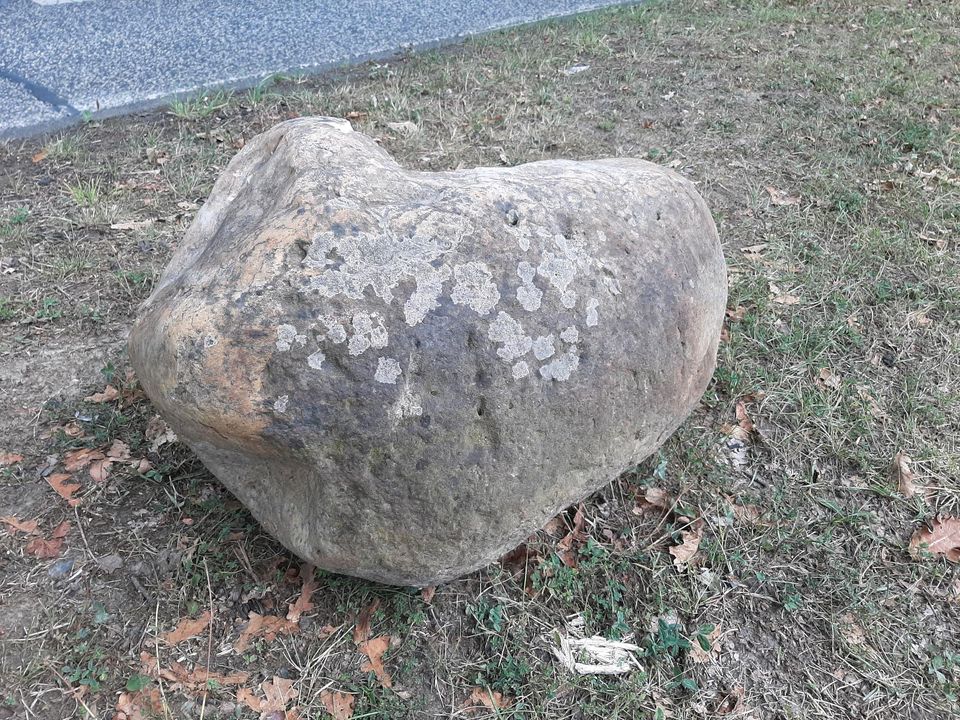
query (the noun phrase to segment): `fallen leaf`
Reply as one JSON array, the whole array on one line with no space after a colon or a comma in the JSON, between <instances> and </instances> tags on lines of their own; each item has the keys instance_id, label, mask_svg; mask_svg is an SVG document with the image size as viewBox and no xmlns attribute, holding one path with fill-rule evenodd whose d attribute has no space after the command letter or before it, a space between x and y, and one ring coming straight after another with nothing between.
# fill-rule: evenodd
<instances>
[{"instance_id":1,"label":"fallen leaf","mask_svg":"<svg viewBox=\"0 0 960 720\"><path fill-rule=\"evenodd\" d=\"M391 639L389 635L382 635L358 644L358 650L369 658L360 667L361 672L374 672L381 686L387 688L392 687L392 679L390 675L385 669L382 660L382 656L390 646Z\"/></svg>"},{"instance_id":2,"label":"fallen leaf","mask_svg":"<svg viewBox=\"0 0 960 720\"><path fill-rule=\"evenodd\" d=\"M38 524L37 520L22 521L14 516L1 516L0 522L8 526L12 535L17 532L21 532L27 534L33 534L37 531Z\"/></svg>"},{"instance_id":3,"label":"fallen leaf","mask_svg":"<svg viewBox=\"0 0 960 720\"><path fill-rule=\"evenodd\" d=\"M108 459L100 459L91 463L89 467L89 475L96 483L100 484L105 483L109 475L110 468L112 467L113 461Z\"/></svg>"},{"instance_id":4,"label":"fallen leaf","mask_svg":"<svg viewBox=\"0 0 960 720\"><path fill-rule=\"evenodd\" d=\"M772 205L780 206L799 205L801 201L801 195L791 195L789 192L777 189L771 186L767 186L765 189L769 196Z\"/></svg>"},{"instance_id":5,"label":"fallen leaf","mask_svg":"<svg viewBox=\"0 0 960 720\"><path fill-rule=\"evenodd\" d=\"M7 452L0 452L0 467L6 467L20 462L25 458L22 454Z\"/></svg>"},{"instance_id":6,"label":"fallen leaf","mask_svg":"<svg viewBox=\"0 0 960 720\"><path fill-rule=\"evenodd\" d=\"M577 555L579 547L586 542L588 536L584 529L585 523L584 506L582 501L576 511L574 517L574 526L572 530L557 543L557 555L566 566L572 568L577 567Z\"/></svg>"},{"instance_id":7,"label":"fallen leaf","mask_svg":"<svg viewBox=\"0 0 960 720\"><path fill-rule=\"evenodd\" d=\"M80 500L73 497L81 488L80 484L73 480L71 475L64 473L52 473L45 478L49 485L72 507L79 505Z\"/></svg>"},{"instance_id":8,"label":"fallen leaf","mask_svg":"<svg viewBox=\"0 0 960 720\"><path fill-rule=\"evenodd\" d=\"M650 505L664 510L668 510L672 507L674 502L672 496L663 489L655 487L648 487L645 491L643 500Z\"/></svg>"},{"instance_id":9,"label":"fallen leaf","mask_svg":"<svg viewBox=\"0 0 960 720\"><path fill-rule=\"evenodd\" d=\"M532 561L538 557L538 552L527 543L523 543L502 556L499 560L502 567L509 572L514 575L525 572Z\"/></svg>"},{"instance_id":10,"label":"fallen leaf","mask_svg":"<svg viewBox=\"0 0 960 720\"><path fill-rule=\"evenodd\" d=\"M817 379L817 384L824 388L837 389L841 387L842 383L841 377L828 368L822 368L819 373Z\"/></svg>"},{"instance_id":11,"label":"fallen leaf","mask_svg":"<svg viewBox=\"0 0 960 720\"><path fill-rule=\"evenodd\" d=\"M198 618L182 618L174 630L162 636L163 641L168 645L174 646L199 635L207 628L211 620L211 611L206 611Z\"/></svg>"},{"instance_id":12,"label":"fallen leaf","mask_svg":"<svg viewBox=\"0 0 960 720\"><path fill-rule=\"evenodd\" d=\"M112 401L119 397L119 391L111 385L107 385L102 392L94 394L85 398L85 401L96 403L103 403Z\"/></svg>"},{"instance_id":13,"label":"fallen leaf","mask_svg":"<svg viewBox=\"0 0 960 720\"><path fill-rule=\"evenodd\" d=\"M436 586L429 586L422 588L421 593L422 599L425 604L430 604L435 596L436 590Z\"/></svg>"},{"instance_id":14,"label":"fallen leaf","mask_svg":"<svg viewBox=\"0 0 960 720\"><path fill-rule=\"evenodd\" d=\"M912 459L900 450L895 456L889 471L889 476L891 483L895 485L900 493L907 499L911 498L915 495L917 490L914 480L914 474L910 466Z\"/></svg>"},{"instance_id":15,"label":"fallen leaf","mask_svg":"<svg viewBox=\"0 0 960 720\"><path fill-rule=\"evenodd\" d=\"M61 553L67 535L71 526L70 522L64 521L53 530L50 537L45 539L39 538L30 541L24 548L25 553L36 557L40 559L50 559L58 557Z\"/></svg>"},{"instance_id":16,"label":"fallen leaf","mask_svg":"<svg viewBox=\"0 0 960 720\"><path fill-rule=\"evenodd\" d=\"M716 659L720 654L721 646L719 641L721 634L721 627L718 623L710 633L704 636L699 636L691 643L691 647L689 651L689 656L693 663L704 664L709 663ZM701 645L699 639L700 637L704 638L710 649L704 649Z\"/></svg>"},{"instance_id":17,"label":"fallen leaf","mask_svg":"<svg viewBox=\"0 0 960 720\"><path fill-rule=\"evenodd\" d=\"M299 625L281 617L271 615L263 616L251 611L248 615L248 623L234 644L234 650L238 653L244 652L255 638L262 637L268 642L272 642L278 634L290 635L299 632Z\"/></svg>"},{"instance_id":18,"label":"fallen leaf","mask_svg":"<svg viewBox=\"0 0 960 720\"><path fill-rule=\"evenodd\" d=\"M261 720L271 720L275 717L281 717L287 720L293 720L297 715L295 707L288 710L287 706L295 700L299 694L298 690L293 687L293 680L275 676L272 680L263 681L260 686L266 700L261 704Z\"/></svg>"},{"instance_id":19,"label":"fallen leaf","mask_svg":"<svg viewBox=\"0 0 960 720\"><path fill-rule=\"evenodd\" d=\"M413 121L404 121L402 122L389 122L386 124L388 128L403 135L410 136L419 132L419 128Z\"/></svg>"},{"instance_id":20,"label":"fallen leaf","mask_svg":"<svg viewBox=\"0 0 960 720\"><path fill-rule=\"evenodd\" d=\"M320 693L320 700L327 712L336 720L349 720L352 716L356 697L352 694L335 691L325 690Z\"/></svg>"},{"instance_id":21,"label":"fallen leaf","mask_svg":"<svg viewBox=\"0 0 960 720\"><path fill-rule=\"evenodd\" d=\"M346 119L351 120L362 120L367 118L368 113L363 111L349 111L345 116Z\"/></svg>"},{"instance_id":22,"label":"fallen leaf","mask_svg":"<svg viewBox=\"0 0 960 720\"><path fill-rule=\"evenodd\" d=\"M736 403L735 409L735 413L737 421L737 426L743 436L737 435L738 439L749 439L755 429L755 426L747 411L744 401L741 400Z\"/></svg>"},{"instance_id":23,"label":"fallen leaf","mask_svg":"<svg viewBox=\"0 0 960 720\"><path fill-rule=\"evenodd\" d=\"M676 568L682 569L692 561L698 550L702 539L703 527L702 520L691 525L689 529L681 532L681 544L669 547L669 552L674 558L674 564Z\"/></svg>"},{"instance_id":24,"label":"fallen leaf","mask_svg":"<svg viewBox=\"0 0 960 720\"><path fill-rule=\"evenodd\" d=\"M773 282L769 282L768 285L770 292L770 297L773 302L788 305L797 305L800 301L799 296L785 292Z\"/></svg>"},{"instance_id":25,"label":"fallen leaf","mask_svg":"<svg viewBox=\"0 0 960 720\"><path fill-rule=\"evenodd\" d=\"M508 697L499 692L487 688L479 687L474 687L471 692L462 705L463 709L474 712L481 708L485 708L492 711L509 708L513 701Z\"/></svg>"},{"instance_id":26,"label":"fallen leaf","mask_svg":"<svg viewBox=\"0 0 960 720\"><path fill-rule=\"evenodd\" d=\"M261 708L263 707L263 701L255 695L253 691L245 687L243 687L238 689L236 697L238 702L246 705L247 707L255 712L261 712Z\"/></svg>"},{"instance_id":27,"label":"fallen leaf","mask_svg":"<svg viewBox=\"0 0 960 720\"><path fill-rule=\"evenodd\" d=\"M563 530L565 526L562 517L558 515L550 519L546 524L543 529L548 535L555 537L559 535Z\"/></svg>"},{"instance_id":28,"label":"fallen leaf","mask_svg":"<svg viewBox=\"0 0 960 720\"><path fill-rule=\"evenodd\" d=\"M159 415L155 415L147 424L144 434L146 439L151 442L151 451L156 453L162 445L178 441L177 435L169 428L164 420Z\"/></svg>"},{"instance_id":29,"label":"fallen leaf","mask_svg":"<svg viewBox=\"0 0 960 720\"><path fill-rule=\"evenodd\" d=\"M934 555L944 555L950 562L960 563L960 517L943 516L935 519L931 522L930 527L923 526L914 533L909 544L909 552L915 558L919 558L922 550Z\"/></svg>"},{"instance_id":30,"label":"fallen leaf","mask_svg":"<svg viewBox=\"0 0 960 720\"><path fill-rule=\"evenodd\" d=\"M114 230L123 231L137 231L145 229L153 225L155 220L144 220L142 221L130 221L110 224L110 228Z\"/></svg>"},{"instance_id":31,"label":"fallen leaf","mask_svg":"<svg viewBox=\"0 0 960 720\"><path fill-rule=\"evenodd\" d=\"M130 450L128 445L119 439L115 439L106 453L106 456L117 461L125 461L130 459Z\"/></svg>"},{"instance_id":32,"label":"fallen leaf","mask_svg":"<svg viewBox=\"0 0 960 720\"><path fill-rule=\"evenodd\" d=\"M745 692L743 687L739 686L735 686L728 692L722 693L719 695L715 706L714 713L719 716L733 714L741 714L745 707L744 702Z\"/></svg>"},{"instance_id":33,"label":"fallen leaf","mask_svg":"<svg viewBox=\"0 0 960 720\"><path fill-rule=\"evenodd\" d=\"M760 522L763 512L757 505L744 505L732 504L732 510L735 518L749 524L761 524Z\"/></svg>"},{"instance_id":34,"label":"fallen leaf","mask_svg":"<svg viewBox=\"0 0 960 720\"><path fill-rule=\"evenodd\" d=\"M358 645L368 639L371 634L371 621L373 615L379 607L381 602L380 598L376 598L365 608L359 614L353 633L353 640Z\"/></svg>"},{"instance_id":35,"label":"fallen leaf","mask_svg":"<svg viewBox=\"0 0 960 720\"><path fill-rule=\"evenodd\" d=\"M31 159L34 164L37 164L41 162L46 158L48 154L48 149L44 148L32 155Z\"/></svg>"},{"instance_id":36,"label":"fallen leaf","mask_svg":"<svg viewBox=\"0 0 960 720\"><path fill-rule=\"evenodd\" d=\"M163 717L164 706L159 688L152 687L133 692L122 692L117 700L113 720L151 720L158 717Z\"/></svg>"},{"instance_id":37,"label":"fallen leaf","mask_svg":"<svg viewBox=\"0 0 960 720\"><path fill-rule=\"evenodd\" d=\"M222 686L235 686L245 684L249 676L249 672L237 672L227 675L211 671L204 667L196 667L192 670L188 670L185 666L178 662L171 662L170 666L165 668L158 666L157 658L144 650L140 655L143 673L155 679L161 679L173 684L174 689L178 688L191 693L205 693L209 690L212 683Z\"/></svg>"},{"instance_id":38,"label":"fallen leaf","mask_svg":"<svg viewBox=\"0 0 960 720\"><path fill-rule=\"evenodd\" d=\"M314 569L313 565L307 564L302 564L300 571L300 576L302 579L302 584L301 591L294 603L288 605L287 621L294 623L299 623L300 618L303 613L313 609L314 605L311 601L311 597L318 587L318 583L314 579Z\"/></svg>"},{"instance_id":39,"label":"fallen leaf","mask_svg":"<svg viewBox=\"0 0 960 720\"><path fill-rule=\"evenodd\" d=\"M91 448L81 448L67 453L64 458L64 466L67 471L72 473L82 469L94 461L105 459L105 455L102 451Z\"/></svg>"},{"instance_id":40,"label":"fallen leaf","mask_svg":"<svg viewBox=\"0 0 960 720\"><path fill-rule=\"evenodd\" d=\"M864 629L857 621L853 614L848 612L840 616L839 621L839 632L850 645L859 646L866 644L866 637Z\"/></svg>"},{"instance_id":41,"label":"fallen leaf","mask_svg":"<svg viewBox=\"0 0 960 720\"><path fill-rule=\"evenodd\" d=\"M880 406L876 399L870 394L869 389L866 385L858 385L857 390L858 394L867 405L871 414L874 418L881 419L885 418L886 414Z\"/></svg>"}]
</instances>

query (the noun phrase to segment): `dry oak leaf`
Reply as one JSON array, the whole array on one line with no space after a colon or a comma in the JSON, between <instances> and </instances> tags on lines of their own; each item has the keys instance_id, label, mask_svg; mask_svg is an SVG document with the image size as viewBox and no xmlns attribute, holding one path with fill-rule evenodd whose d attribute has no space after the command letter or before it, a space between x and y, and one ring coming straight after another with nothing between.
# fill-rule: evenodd
<instances>
[{"instance_id":1,"label":"dry oak leaf","mask_svg":"<svg viewBox=\"0 0 960 720\"><path fill-rule=\"evenodd\" d=\"M211 619L211 611L206 611L198 618L182 618L174 630L162 636L162 639L167 645L174 646L198 635L204 631L210 623Z\"/></svg>"},{"instance_id":2,"label":"dry oak leaf","mask_svg":"<svg viewBox=\"0 0 960 720\"><path fill-rule=\"evenodd\" d=\"M135 692L124 692L118 697L114 715L112 720L150 720L163 716L164 707L159 688L151 687Z\"/></svg>"},{"instance_id":3,"label":"dry oak leaf","mask_svg":"<svg viewBox=\"0 0 960 720\"><path fill-rule=\"evenodd\" d=\"M352 717L355 701L355 696L351 694L337 691L324 690L320 694L320 700L328 714L332 716L335 720L348 720Z\"/></svg>"},{"instance_id":4,"label":"dry oak leaf","mask_svg":"<svg viewBox=\"0 0 960 720\"><path fill-rule=\"evenodd\" d=\"M275 676L272 681L268 680L263 682L260 687L265 697L261 699L247 688L240 688L237 693L237 700L256 712L260 713L261 720L295 720L300 717L296 706L288 710L286 706L298 696L298 691L292 687L293 681Z\"/></svg>"},{"instance_id":5,"label":"dry oak leaf","mask_svg":"<svg viewBox=\"0 0 960 720\"><path fill-rule=\"evenodd\" d=\"M676 568L683 569L687 564L691 563L699 548L703 533L703 521L699 520L689 527L690 528L681 532L681 544L669 547L669 552L674 558L673 562Z\"/></svg>"},{"instance_id":6,"label":"dry oak leaf","mask_svg":"<svg viewBox=\"0 0 960 720\"><path fill-rule=\"evenodd\" d=\"M508 708L512 703L512 699L499 692L488 689L490 688L474 687L471 692L462 705L463 708L471 712L475 712L481 708L485 708L492 711Z\"/></svg>"},{"instance_id":7,"label":"dry oak leaf","mask_svg":"<svg viewBox=\"0 0 960 720\"><path fill-rule=\"evenodd\" d=\"M649 506L650 507L660 508L662 510L668 510L673 507L673 499L667 491L660 488L650 487L643 494L643 499L638 501L636 506L633 510L634 514L638 515Z\"/></svg>"},{"instance_id":8,"label":"dry oak leaf","mask_svg":"<svg viewBox=\"0 0 960 720\"><path fill-rule=\"evenodd\" d=\"M911 538L909 545L909 552L915 559L921 556L921 549L935 555L943 555L951 562L960 563L960 517L943 516L934 519L931 523L929 528L924 526L918 529Z\"/></svg>"},{"instance_id":9,"label":"dry oak leaf","mask_svg":"<svg viewBox=\"0 0 960 720\"><path fill-rule=\"evenodd\" d=\"M358 645L368 639L371 634L371 621L373 615L379 607L381 602L380 598L376 598L366 607L359 614L353 633L353 640Z\"/></svg>"},{"instance_id":10,"label":"dry oak leaf","mask_svg":"<svg viewBox=\"0 0 960 720\"><path fill-rule=\"evenodd\" d=\"M33 534L37 531L38 524L38 520L32 520L22 521L14 516L1 516L0 523L7 525L11 534L16 534L16 532L21 532L27 534Z\"/></svg>"},{"instance_id":11,"label":"dry oak leaf","mask_svg":"<svg viewBox=\"0 0 960 720\"><path fill-rule=\"evenodd\" d=\"M71 475L64 473L52 473L45 478L49 485L72 507L79 505L80 499L73 497L81 488L80 484L73 480Z\"/></svg>"},{"instance_id":12,"label":"dry oak leaf","mask_svg":"<svg viewBox=\"0 0 960 720\"><path fill-rule=\"evenodd\" d=\"M7 467L23 461L24 457L22 454L7 452L0 452L0 467Z\"/></svg>"},{"instance_id":13,"label":"dry oak leaf","mask_svg":"<svg viewBox=\"0 0 960 720\"><path fill-rule=\"evenodd\" d=\"M362 663L360 668L361 672L374 672L381 686L385 688L392 688L392 679L389 673L384 668L382 657L386 651L390 647L391 639L390 635L382 635L358 644L358 649L362 654L366 655L368 659Z\"/></svg>"},{"instance_id":14,"label":"dry oak leaf","mask_svg":"<svg viewBox=\"0 0 960 720\"><path fill-rule=\"evenodd\" d=\"M421 593L422 600L426 604L430 604L435 596L436 590L436 586L429 586L422 588Z\"/></svg>"},{"instance_id":15,"label":"dry oak leaf","mask_svg":"<svg viewBox=\"0 0 960 720\"><path fill-rule=\"evenodd\" d=\"M557 554L561 561L569 568L575 568L577 565L577 556L579 547L586 542L588 536L584 529L585 525L585 521L584 506L582 501L575 512L573 529L557 543Z\"/></svg>"},{"instance_id":16,"label":"dry oak leaf","mask_svg":"<svg viewBox=\"0 0 960 720\"><path fill-rule=\"evenodd\" d=\"M300 618L303 613L313 609L314 605L311 601L311 596L318 589L318 584L314 579L314 567L309 564L303 564L300 570L300 576L303 580L301 591L294 603L288 605L287 621L294 623L299 623Z\"/></svg>"},{"instance_id":17,"label":"dry oak leaf","mask_svg":"<svg viewBox=\"0 0 960 720\"><path fill-rule=\"evenodd\" d=\"M113 401L119 396L119 392L113 385L106 385L103 391L84 398L85 401L96 403L104 403Z\"/></svg>"},{"instance_id":18,"label":"dry oak leaf","mask_svg":"<svg viewBox=\"0 0 960 720\"><path fill-rule=\"evenodd\" d=\"M130 459L130 450L128 445L119 439L115 439L106 453L106 456L116 461L125 461Z\"/></svg>"},{"instance_id":19,"label":"dry oak leaf","mask_svg":"<svg viewBox=\"0 0 960 720\"><path fill-rule=\"evenodd\" d=\"M262 616L250 610L248 623L234 644L234 650L238 653L244 652L249 646L254 638L262 637L268 642L272 642L278 634L290 635L299 632L299 625L284 618L272 615Z\"/></svg>"},{"instance_id":20,"label":"dry oak leaf","mask_svg":"<svg viewBox=\"0 0 960 720\"><path fill-rule=\"evenodd\" d=\"M819 372L816 383L822 387L833 389L837 389L841 387L842 383L841 377L837 375L829 368L822 368Z\"/></svg>"},{"instance_id":21,"label":"dry oak leaf","mask_svg":"<svg viewBox=\"0 0 960 720\"><path fill-rule=\"evenodd\" d=\"M143 673L155 679L162 679L187 692L198 693L208 692L211 681L221 686L230 686L243 685L249 677L249 672L237 672L227 675L211 671L203 667L197 667L191 671L179 662L172 662L168 668L158 668L158 658L145 651L141 651L140 657Z\"/></svg>"},{"instance_id":22,"label":"dry oak leaf","mask_svg":"<svg viewBox=\"0 0 960 720\"><path fill-rule=\"evenodd\" d=\"M914 474L910 466L912 459L900 450L895 456L889 471L889 476L891 483L895 485L900 493L907 499L911 498L916 494L917 490L914 480Z\"/></svg>"},{"instance_id":23,"label":"dry oak leaf","mask_svg":"<svg viewBox=\"0 0 960 720\"><path fill-rule=\"evenodd\" d=\"M46 539L38 538L30 541L24 548L24 552L41 559L50 559L58 557L61 554L65 538L71 526L70 521L64 521L53 530L50 537Z\"/></svg>"},{"instance_id":24,"label":"dry oak leaf","mask_svg":"<svg viewBox=\"0 0 960 720\"><path fill-rule=\"evenodd\" d=\"M768 194L772 205L780 206L799 205L801 201L801 195L791 195L789 192L777 189L771 186L766 186L765 190Z\"/></svg>"},{"instance_id":25,"label":"dry oak leaf","mask_svg":"<svg viewBox=\"0 0 960 720\"><path fill-rule=\"evenodd\" d=\"M48 149L44 148L33 154L31 158L32 163L37 164L41 163L48 155Z\"/></svg>"},{"instance_id":26,"label":"dry oak leaf","mask_svg":"<svg viewBox=\"0 0 960 720\"><path fill-rule=\"evenodd\" d=\"M799 296L786 292L773 282L769 282L768 285L770 294L770 298L773 302L786 305L794 305L799 304L800 300Z\"/></svg>"},{"instance_id":27,"label":"dry oak leaf","mask_svg":"<svg viewBox=\"0 0 960 720\"><path fill-rule=\"evenodd\" d=\"M103 460L105 457L104 453L100 450L92 448L81 448L67 453L64 458L64 467L67 472L75 472L86 467L94 461Z\"/></svg>"}]
</instances>

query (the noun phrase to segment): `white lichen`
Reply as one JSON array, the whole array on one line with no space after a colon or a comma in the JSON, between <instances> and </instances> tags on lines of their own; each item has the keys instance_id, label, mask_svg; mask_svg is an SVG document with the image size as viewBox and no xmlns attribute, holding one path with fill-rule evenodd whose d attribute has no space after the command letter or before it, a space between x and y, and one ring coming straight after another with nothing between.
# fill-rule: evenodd
<instances>
[{"instance_id":1,"label":"white lichen","mask_svg":"<svg viewBox=\"0 0 960 720\"><path fill-rule=\"evenodd\" d=\"M377 382L387 384L395 384L402 371L399 363L396 359L388 357L379 357L378 364L374 377Z\"/></svg>"},{"instance_id":2,"label":"white lichen","mask_svg":"<svg viewBox=\"0 0 960 720\"><path fill-rule=\"evenodd\" d=\"M355 314L351 320L354 334L349 340L348 347L349 355L359 355L371 348L378 349L386 347L388 343L388 335L382 315L378 312L367 313L362 311Z\"/></svg>"},{"instance_id":3,"label":"white lichen","mask_svg":"<svg viewBox=\"0 0 960 720\"><path fill-rule=\"evenodd\" d=\"M570 350L545 365L541 366L539 371L541 376L546 380L553 380L562 381L567 380L570 376L577 368L579 364L579 356L575 351Z\"/></svg>"},{"instance_id":4,"label":"white lichen","mask_svg":"<svg viewBox=\"0 0 960 720\"><path fill-rule=\"evenodd\" d=\"M597 326L599 322L598 310L597 309L600 304L598 299L594 298L590 298L586 304L586 325L589 327Z\"/></svg>"},{"instance_id":5,"label":"white lichen","mask_svg":"<svg viewBox=\"0 0 960 720\"><path fill-rule=\"evenodd\" d=\"M536 338L533 343L533 351L536 358L541 361L547 359L555 354L555 338L553 334L545 336L540 336Z\"/></svg>"},{"instance_id":6,"label":"white lichen","mask_svg":"<svg viewBox=\"0 0 960 720\"><path fill-rule=\"evenodd\" d=\"M439 307L438 301L443 289L443 283L451 278L451 272L448 266L443 266L437 270L431 269L417 276L416 281L417 286L415 291L404 304L404 315L406 323L411 326L415 326L424 320L431 311Z\"/></svg>"},{"instance_id":7,"label":"white lichen","mask_svg":"<svg viewBox=\"0 0 960 720\"><path fill-rule=\"evenodd\" d=\"M278 413L285 413L287 409L289 401L289 396L285 394L278 397L273 405L274 410Z\"/></svg>"},{"instance_id":8,"label":"white lichen","mask_svg":"<svg viewBox=\"0 0 960 720\"><path fill-rule=\"evenodd\" d=\"M454 275L455 285L450 299L457 305L466 305L481 315L486 315L496 306L501 296L496 285L492 281L492 274L486 265L481 262L468 262L454 267Z\"/></svg>"},{"instance_id":9,"label":"white lichen","mask_svg":"<svg viewBox=\"0 0 960 720\"><path fill-rule=\"evenodd\" d=\"M333 316L327 315L319 315L318 319L327 329L326 334L320 339L326 339L331 341L332 343L337 344L344 342L347 338L347 332L343 324Z\"/></svg>"},{"instance_id":10,"label":"white lichen","mask_svg":"<svg viewBox=\"0 0 960 720\"><path fill-rule=\"evenodd\" d=\"M579 332L577 326L569 326L560 333L560 338L565 342L573 344L577 343L579 340Z\"/></svg>"},{"instance_id":11,"label":"white lichen","mask_svg":"<svg viewBox=\"0 0 960 720\"><path fill-rule=\"evenodd\" d=\"M504 311L500 311L497 317L490 325L488 329L488 338L494 342L502 345L497 351L498 356L509 363L522 356L531 350L533 342L531 337L526 335L521 324Z\"/></svg>"},{"instance_id":12,"label":"white lichen","mask_svg":"<svg viewBox=\"0 0 960 720\"><path fill-rule=\"evenodd\" d=\"M512 367L512 374L514 379L518 380L529 375L529 367L526 361L517 361Z\"/></svg>"},{"instance_id":13,"label":"white lichen","mask_svg":"<svg viewBox=\"0 0 960 720\"><path fill-rule=\"evenodd\" d=\"M288 324L281 324L277 329L277 337L276 346L279 351L284 352L289 351L293 343L298 336L295 326Z\"/></svg>"},{"instance_id":14,"label":"white lichen","mask_svg":"<svg viewBox=\"0 0 960 720\"><path fill-rule=\"evenodd\" d=\"M307 357L307 362L310 367L314 369L321 369L322 364L326 357L324 353L320 350L318 350L313 353Z\"/></svg>"}]
</instances>

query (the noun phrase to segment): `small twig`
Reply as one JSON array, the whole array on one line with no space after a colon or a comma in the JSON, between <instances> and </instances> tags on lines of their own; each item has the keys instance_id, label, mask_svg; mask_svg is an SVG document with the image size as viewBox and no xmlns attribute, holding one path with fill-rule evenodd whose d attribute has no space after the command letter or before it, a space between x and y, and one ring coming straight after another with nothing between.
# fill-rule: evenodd
<instances>
[{"instance_id":1,"label":"small twig","mask_svg":"<svg viewBox=\"0 0 960 720\"><path fill-rule=\"evenodd\" d=\"M212 650L214 615L214 607L211 582L206 558L204 556L203 561L205 572L207 585L210 610L210 619L208 625L208 643L206 665L206 669L204 689L199 720L203 720L205 712L205 707L208 694L208 690Z\"/></svg>"},{"instance_id":2,"label":"small twig","mask_svg":"<svg viewBox=\"0 0 960 720\"><path fill-rule=\"evenodd\" d=\"M90 558L97 564L97 559L90 548L79 516L77 506L74 506L73 508L78 529L81 535L83 543Z\"/></svg>"},{"instance_id":3,"label":"small twig","mask_svg":"<svg viewBox=\"0 0 960 720\"><path fill-rule=\"evenodd\" d=\"M155 627L158 635L155 639L155 655L157 678L159 689L163 703L164 714L166 718L170 719L169 704L163 686L163 681L161 673L160 660L159 619L159 601L156 602L155 609Z\"/></svg>"}]
</instances>

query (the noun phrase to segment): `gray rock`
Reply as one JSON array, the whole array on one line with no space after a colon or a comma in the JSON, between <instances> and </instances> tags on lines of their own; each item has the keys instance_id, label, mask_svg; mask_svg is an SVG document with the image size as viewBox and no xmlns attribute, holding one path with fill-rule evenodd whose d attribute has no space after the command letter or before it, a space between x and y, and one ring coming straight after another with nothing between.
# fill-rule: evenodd
<instances>
[{"instance_id":1,"label":"gray rock","mask_svg":"<svg viewBox=\"0 0 960 720\"><path fill-rule=\"evenodd\" d=\"M710 212L688 180L640 160L546 161L515 167L428 173L404 170L374 142L338 119L313 118L284 122L249 142L224 171L143 309L129 340L131 360L147 393L173 430L277 538L298 555L326 569L389 583L422 586L457 577L495 559L553 516L652 453L695 407L712 374L726 298L725 265Z\"/></svg>"}]
</instances>

